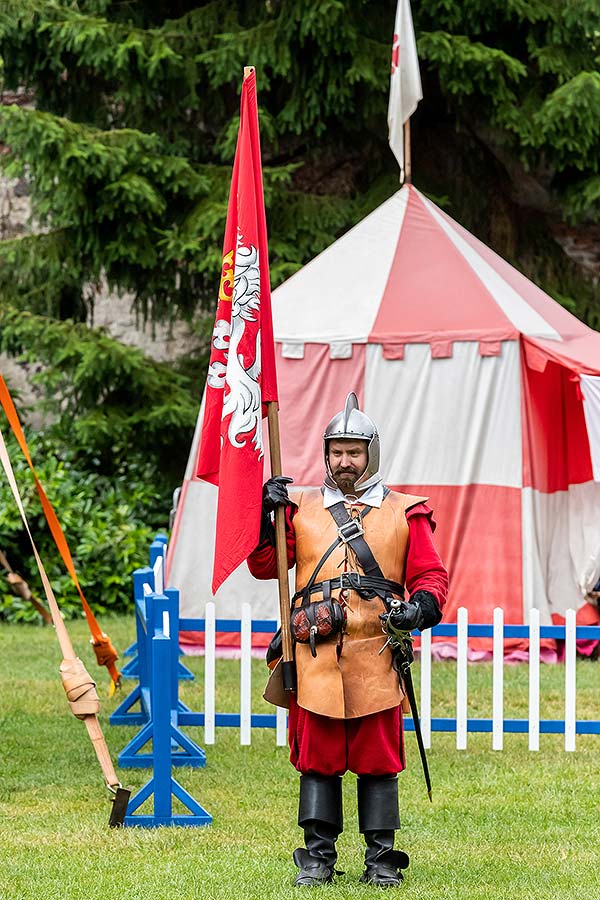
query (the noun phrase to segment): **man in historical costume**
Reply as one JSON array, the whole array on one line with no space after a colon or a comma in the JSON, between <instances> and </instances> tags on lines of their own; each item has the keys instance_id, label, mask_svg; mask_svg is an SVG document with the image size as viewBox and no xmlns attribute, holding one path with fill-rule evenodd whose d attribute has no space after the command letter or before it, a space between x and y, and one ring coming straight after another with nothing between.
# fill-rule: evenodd
<instances>
[{"instance_id":1,"label":"man in historical costume","mask_svg":"<svg viewBox=\"0 0 600 900\"><path fill-rule=\"evenodd\" d=\"M379 473L379 437L374 422L358 408L357 397L351 392L344 410L333 417L324 432L325 479L323 488L302 489L287 496L286 478L272 478L264 485L261 541L247 562L255 578L276 577L274 541L270 515L277 505L285 505L288 564L296 566L296 590L292 620L298 683L296 697L291 697L289 715L290 760L301 774L298 824L304 829L305 848L295 850L296 885L315 885L332 882L337 858L336 841L342 830L342 775L349 770L357 775L359 828L366 842L364 881L385 887L399 885L409 857L394 848L394 834L399 825L397 774L405 768L401 706L403 692L394 663L392 644L384 630L388 615L393 622L392 633L432 627L440 621L449 579L431 538L435 525L425 497L410 496L385 488ZM411 598L404 600L404 585Z\"/></svg>"}]
</instances>

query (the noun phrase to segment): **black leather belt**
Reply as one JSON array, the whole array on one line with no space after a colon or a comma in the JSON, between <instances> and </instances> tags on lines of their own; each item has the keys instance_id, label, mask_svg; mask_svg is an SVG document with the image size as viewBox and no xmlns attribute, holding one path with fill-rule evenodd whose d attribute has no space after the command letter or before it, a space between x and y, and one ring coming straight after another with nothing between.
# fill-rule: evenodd
<instances>
[{"instance_id":1,"label":"black leather belt","mask_svg":"<svg viewBox=\"0 0 600 900\"><path fill-rule=\"evenodd\" d=\"M326 596L330 596L333 590L342 589L354 590L364 599L373 599L376 595L382 599L391 594L396 595L404 599L404 588L401 584L386 578L374 575L367 575L356 572L346 572L335 578L313 583L308 583L306 587L296 592L291 602L294 602L301 597L306 599L314 593L321 592Z\"/></svg>"}]
</instances>

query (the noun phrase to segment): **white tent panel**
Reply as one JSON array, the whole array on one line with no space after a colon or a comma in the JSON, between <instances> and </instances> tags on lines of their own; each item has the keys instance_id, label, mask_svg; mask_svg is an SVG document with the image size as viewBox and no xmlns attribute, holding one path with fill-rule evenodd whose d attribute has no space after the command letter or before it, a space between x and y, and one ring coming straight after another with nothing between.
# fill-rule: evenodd
<instances>
[{"instance_id":1,"label":"white tent panel","mask_svg":"<svg viewBox=\"0 0 600 900\"><path fill-rule=\"evenodd\" d=\"M478 342L454 342L452 358L433 359L429 344L406 344L404 360L384 359L380 345L368 345L365 382L365 410L380 426L382 449L381 470L385 480L392 485L455 485L484 484L520 487L522 483L522 445L521 434L519 346L517 342L502 342L501 356L480 356Z\"/></svg>"},{"instance_id":2,"label":"white tent panel","mask_svg":"<svg viewBox=\"0 0 600 900\"><path fill-rule=\"evenodd\" d=\"M600 482L600 376L581 375L581 387L584 398L583 406L590 446L594 480Z\"/></svg>"},{"instance_id":3,"label":"white tent panel","mask_svg":"<svg viewBox=\"0 0 600 900\"><path fill-rule=\"evenodd\" d=\"M205 391L203 391L202 399L196 424L193 437L192 444L185 471L184 480L187 481L195 478L198 459L198 454L204 417L205 401Z\"/></svg>"},{"instance_id":4,"label":"white tent panel","mask_svg":"<svg viewBox=\"0 0 600 900\"><path fill-rule=\"evenodd\" d=\"M330 343L344 342L365 343L371 331L387 281L406 209L409 192L399 191L353 228L273 292L272 303L275 340L285 343Z\"/></svg>"},{"instance_id":5,"label":"white tent panel","mask_svg":"<svg viewBox=\"0 0 600 900\"><path fill-rule=\"evenodd\" d=\"M531 487L521 489L521 502L522 518L521 522L522 554L522 599L523 621L528 622L530 609L539 609L541 614L541 620L543 624L551 624L551 615L546 594L546 565L542 561L536 526L536 512L534 498L537 493Z\"/></svg>"}]
</instances>

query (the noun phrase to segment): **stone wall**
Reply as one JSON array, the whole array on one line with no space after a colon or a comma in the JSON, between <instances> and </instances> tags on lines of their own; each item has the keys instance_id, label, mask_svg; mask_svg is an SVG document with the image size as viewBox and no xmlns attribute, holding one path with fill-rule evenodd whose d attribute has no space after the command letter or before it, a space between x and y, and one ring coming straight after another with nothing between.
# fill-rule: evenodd
<instances>
[{"instance_id":1,"label":"stone wall","mask_svg":"<svg viewBox=\"0 0 600 900\"><path fill-rule=\"evenodd\" d=\"M131 296L118 297L104 288L94 296L93 310L88 324L105 329L114 338L128 345L138 347L149 357L158 361L174 360L189 353L195 348L196 340L193 331L187 323L177 322L172 325L154 325L140 320L133 309ZM30 217L31 212L26 181L11 179L0 175L0 240L17 238L31 228ZM0 371L11 388L17 391L25 405L32 407L38 398L35 387L31 382L32 368L0 354ZM40 427L43 421L41 415L33 413L28 416L29 423L34 427Z\"/></svg>"},{"instance_id":2,"label":"stone wall","mask_svg":"<svg viewBox=\"0 0 600 900\"><path fill-rule=\"evenodd\" d=\"M197 341L193 331L187 323L177 321L171 325L154 325L149 321L145 323L137 316L133 307L133 299L131 295L119 297L110 293L106 288L95 294L93 302L93 311L88 324L104 329L114 338L127 345L136 346L152 359L165 362L174 360L189 353L195 349Z\"/></svg>"},{"instance_id":3,"label":"stone wall","mask_svg":"<svg viewBox=\"0 0 600 900\"><path fill-rule=\"evenodd\" d=\"M566 254L588 273L592 275L596 284L600 276L600 225L569 226L564 223L555 225L552 230L555 238Z\"/></svg>"}]
</instances>

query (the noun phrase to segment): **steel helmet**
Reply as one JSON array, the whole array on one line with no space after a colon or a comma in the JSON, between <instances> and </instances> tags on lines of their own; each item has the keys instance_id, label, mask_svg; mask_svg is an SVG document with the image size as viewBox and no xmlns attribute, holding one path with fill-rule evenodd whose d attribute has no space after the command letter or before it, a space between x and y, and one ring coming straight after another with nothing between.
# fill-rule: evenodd
<instances>
[{"instance_id":1,"label":"steel helmet","mask_svg":"<svg viewBox=\"0 0 600 900\"><path fill-rule=\"evenodd\" d=\"M328 441L332 439L366 440L368 447L368 457L367 466L355 484L355 490L363 491L382 479L379 473L380 451L380 444L378 431L374 423L365 413L360 410L356 394L352 391L347 397L344 410L333 416L326 428L323 436L324 456L326 471L325 484L336 490L337 485L333 477L329 463L328 454Z\"/></svg>"}]
</instances>

